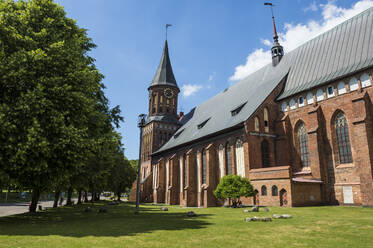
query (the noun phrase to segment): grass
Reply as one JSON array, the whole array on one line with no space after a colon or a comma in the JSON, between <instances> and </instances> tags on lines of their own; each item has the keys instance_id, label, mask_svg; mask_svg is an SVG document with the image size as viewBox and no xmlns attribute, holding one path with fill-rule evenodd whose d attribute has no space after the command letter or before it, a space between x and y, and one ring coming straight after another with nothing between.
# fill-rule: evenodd
<instances>
[{"instance_id":1,"label":"grass","mask_svg":"<svg viewBox=\"0 0 373 248\"><path fill-rule=\"evenodd\" d=\"M148 205L142 206L140 215L134 215L134 206L128 203L112 206L103 201L93 205L89 204L71 207L63 207L40 212L36 214L24 214L0 218L0 247L93 247L249 247L336 247L340 248L347 247L373 247L373 209L356 207L318 207L288 208L270 207L270 212L244 213L243 209L213 208L204 209L198 208L188 209L171 206L168 212L159 211L159 206ZM270 222L245 222L243 218L251 216L270 216L275 213L280 214L292 214L292 219L281 219ZM197 213L198 217L188 218L185 213L191 210ZM83 212L86 206L92 206L95 211L88 213ZM108 213L97 213L98 209L103 206L108 209Z\"/></svg>"}]
</instances>

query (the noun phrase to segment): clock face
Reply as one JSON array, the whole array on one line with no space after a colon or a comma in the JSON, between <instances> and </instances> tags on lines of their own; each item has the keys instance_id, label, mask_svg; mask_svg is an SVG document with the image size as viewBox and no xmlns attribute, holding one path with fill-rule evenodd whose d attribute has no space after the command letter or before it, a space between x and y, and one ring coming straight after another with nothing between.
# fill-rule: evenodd
<instances>
[{"instance_id":1,"label":"clock face","mask_svg":"<svg viewBox=\"0 0 373 248\"><path fill-rule=\"evenodd\" d=\"M172 98L174 94L172 90L170 88L166 88L164 91L164 93L165 97L170 98Z\"/></svg>"}]
</instances>

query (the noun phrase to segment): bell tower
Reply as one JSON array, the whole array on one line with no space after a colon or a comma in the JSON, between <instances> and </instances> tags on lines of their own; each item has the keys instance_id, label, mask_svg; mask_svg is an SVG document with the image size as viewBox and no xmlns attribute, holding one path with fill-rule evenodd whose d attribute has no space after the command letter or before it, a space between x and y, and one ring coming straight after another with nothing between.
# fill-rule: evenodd
<instances>
[{"instance_id":1,"label":"bell tower","mask_svg":"<svg viewBox=\"0 0 373 248\"><path fill-rule=\"evenodd\" d=\"M175 132L180 126L179 118L177 113L178 101L178 95L180 91L173 72L169 55L167 38L166 38L160 62L154 77L148 89L148 94L149 98L148 103L148 116L145 127L143 128L142 147L142 164L146 167L146 165L151 164L151 154L156 151L170 139ZM147 174L145 170L143 173Z\"/></svg>"},{"instance_id":2,"label":"bell tower","mask_svg":"<svg viewBox=\"0 0 373 248\"><path fill-rule=\"evenodd\" d=\"M272 48L271 49L272 61L272 65L275 66L280 63L281 60L284 54L284 52L283 47L279 44L278 39L277 31L276 28L275 21L273 13L273 6L275 6L271 3L264 3L264 5L267 5L271 7L272 20L273 24L273 37L274 43Z\"/></svg>"}]
</instances>

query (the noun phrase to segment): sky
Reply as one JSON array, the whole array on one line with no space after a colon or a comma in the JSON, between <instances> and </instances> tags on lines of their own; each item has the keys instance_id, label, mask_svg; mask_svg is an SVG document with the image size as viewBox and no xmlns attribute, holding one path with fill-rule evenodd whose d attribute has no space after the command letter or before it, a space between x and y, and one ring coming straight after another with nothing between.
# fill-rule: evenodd
<instances>
[{"instance_id":1,"label":"sky","mask_svg":"<svg viewBox=\"0 0 373 248\"><path fill-rule=\"evenodd\" d=\"M169 51L174 74L181 91L179 95L179 111L186 112L267 64L271 62L270 50L273 34L271 14L269 7L264 5L262 0L150 0L55 0L64 7L68 17L76 20L79 26L86 29L89 36L98 47L89 54L96 59L95 65L104 76L105 92L112 107L119 105L125 120L118 130L122 134L126 158L138 159L139 131L137 124L137 116L142 113L148 114L148 88L154 76L160 60L165 38L165 24L172 24L168 31L168 39ZM373 0L273 0L276 24L280 42L284 47L285 53L368 8L373 6Z\"/></svg>"}]
</instances>

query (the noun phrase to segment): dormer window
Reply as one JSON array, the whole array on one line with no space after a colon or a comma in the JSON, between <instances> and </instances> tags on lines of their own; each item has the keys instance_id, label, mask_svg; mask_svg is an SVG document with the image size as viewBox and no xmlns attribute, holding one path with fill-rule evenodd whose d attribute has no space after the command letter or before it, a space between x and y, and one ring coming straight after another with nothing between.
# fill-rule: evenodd
<instances>
[{"instance_id":1,"label":"dormer window","mask_svg":"<svg viewBox=\"0 0 373 248\"><path fill-rule=\"evenodd\" d=\"M247 102L244 103L240 105L240 106L235 109L231 111L231 115L234 116L238 114L246 104Z\"/></svg>"},{"instance_id":2,"label":"dormer window","mask_svg":"<svg viewBox=\"0 0 373 248\"><path fill-rule=\"evenodd\" d=\"M200 129L204 127L207 122L208 122L210 118L208 118L208 119L198 125L197 128Z\"/></svg>"},{"instance_id":3,"label":"dormer window","mask_svg":"<svg viewBox=\"0 0 373 248\"><path fill-rule=\"evenodd\" d=\"M180 135L185 129L183 129L181 130L174 135L174 139L178 138Z\"/></svg>"}]
</instances>

